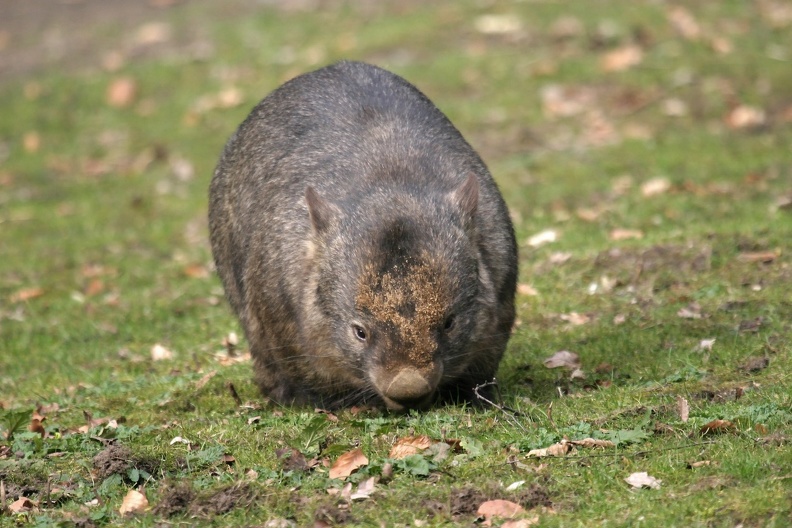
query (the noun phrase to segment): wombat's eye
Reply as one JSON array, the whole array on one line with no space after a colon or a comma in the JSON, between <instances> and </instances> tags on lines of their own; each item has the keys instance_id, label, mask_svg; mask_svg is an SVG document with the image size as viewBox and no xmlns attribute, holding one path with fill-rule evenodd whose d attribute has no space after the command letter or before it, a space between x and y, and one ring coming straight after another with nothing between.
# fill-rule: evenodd
<instances>
[{"instance_id":1,"label":"wombat's eye","mask_svg":"<svg viewBox=\"0 0 792 528\"><path fill-rule=\"evenodd\" d=\"M364 328L358 325L353 325L352 328L353 328L353 332L356 338L361 341L366 341L367 337L367 334Z\"/></svg>"},{"instance_id":2,"label":"wombat's eye","mask_svg":"<svg viewBox=\"0 0 792 528\"><path fill-rule=\"evenodd\" d=\"M444 323L444 329L445 331L449 331L454 327L455 323L455 318L452 314L446 318L446 319Z\"/></svg>"}]
</instances>

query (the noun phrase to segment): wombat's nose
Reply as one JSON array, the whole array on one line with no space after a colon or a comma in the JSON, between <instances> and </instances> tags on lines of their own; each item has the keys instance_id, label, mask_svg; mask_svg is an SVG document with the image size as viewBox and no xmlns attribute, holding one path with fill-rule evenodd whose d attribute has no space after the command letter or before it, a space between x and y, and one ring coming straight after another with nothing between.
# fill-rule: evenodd
<instances>
[{"instance_id":1,"label":"wombat's nose","mask_svg":"<svg viewBox=\"0 0 792 528\"><path fill-rule=\"evenodd\" d=\"M407 367L400 370L393 378L383 392L386 397L398 403L407 407L412 407L424 402L434 391L434 387L426 377L417 369L411 367Z\"/></svg>"}]
</instances>

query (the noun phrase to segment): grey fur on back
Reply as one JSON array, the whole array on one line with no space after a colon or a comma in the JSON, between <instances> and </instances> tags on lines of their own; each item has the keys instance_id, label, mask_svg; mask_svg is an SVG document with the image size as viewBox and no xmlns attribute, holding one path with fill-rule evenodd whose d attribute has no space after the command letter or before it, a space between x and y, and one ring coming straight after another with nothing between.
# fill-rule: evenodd
<instances>
[{"instance_id":1,"label":"grey fur on back","mask_svg":"<svg viewBox=\"0 0 792 528\"><path fill-rule=\"evenodd\" d=\"M384 396L376 381L417 359L419 354L405 349L405 335L424 332L421 343L432 349L439 383L434 391L470 398L474 386L494 376L513 323L517 263L515 238L505 205L483 162L444 115L421 92L401 78L382 69L362 63L341 62L298 77L281 86L256 106L225 146L210 187L210 235L216 265L230 303L242 323L253 355L257 380L263 392L276 401L336 405L365 400L386 402L392 409L402 406ZM364 288L374 288L373 298L384 299L383 275L392 269L395 282L420 275L418 261L429 266L431 279L419 278L422 285L442 283L437 291L449 304L437 307L438 315L419 329L390 327L412 325L409 317L357 324L359 320L373 317L371 305L362 310ZM400 313L428 306L414 286L405 286L408 292L397 309ZM368 354L349 334L349 324L369 332ZM456 317L467 325L444 334L438 328L440 317ZM380 347L374 350L373 339L380 337Z\"/></svg>"}]
</instances>

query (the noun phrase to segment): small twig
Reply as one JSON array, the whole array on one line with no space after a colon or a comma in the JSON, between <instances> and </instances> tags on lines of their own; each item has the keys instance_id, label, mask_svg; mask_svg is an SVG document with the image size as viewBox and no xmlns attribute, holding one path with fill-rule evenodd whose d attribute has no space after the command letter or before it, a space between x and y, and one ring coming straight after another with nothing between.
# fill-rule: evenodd
<instances>
[{"instance_id":1,"label":"small twig","mask_svg":"<svg viewBox=\"0 0 792 528\"><path fill-rule=\"evenodd\" d=\"M516 410L501 404L496 403L482 395L479 390L491 386L498 388L497 380L494 377L491 381L480 384L474 387L474 395L480 400L504 413L510 421L522 430L527 432L527 430L516 418L525 418L526 416L522 413Z\"/></svg>"},{"instance_id":2,"label":"small twig","mask_svg":"<svg viewBox=\"0 0 792 528\"><path fill-rule=\"evenodd\" d=\"M558 432L558 428L555 423L552 417L553 403L553 401L551 401L548 406L548 408L546 414L548 420L552 428L557 432Z\"/></svg>"},{"instance_id":3,"label":"small twig","mask_svg":"<svg viewBox=\"0 0 792 528\"><path fill-rule=\"evenodd\" d=\"M243 403L236 390L232 382L227 382L226 385L229 391L231 396L234 400L237 406L241 406L244 404Z\"/></svg>"},{"instance_id":4,"label":"small twig","mask_svg":"<svg viewBox=\"0 0 792 528\"><path fill-rule=\"evenodd\" d=\"M628 457L642 456L647 454L658 453L675 450L687 449L703 445L709 445L717 443L716 441L707 441L703 442L700 442L678 446L657 449L637 451L633 453L627 453L622 451L610 453L606 453L585 455L546 457L543 457L542 460L560 460L564 459L569 460L576 460L592 458L602 458L618 456L630 456Z\"/></svg>"}]
</instances>

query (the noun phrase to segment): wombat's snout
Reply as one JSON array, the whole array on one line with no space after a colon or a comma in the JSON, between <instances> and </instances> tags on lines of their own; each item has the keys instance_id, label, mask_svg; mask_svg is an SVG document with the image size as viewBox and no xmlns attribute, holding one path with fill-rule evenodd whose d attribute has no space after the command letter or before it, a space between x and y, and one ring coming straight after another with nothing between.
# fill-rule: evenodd
<instances>
[{"instance_id":1,"label":"wombat's snout","mask_svg":"<svg viewBox=\"0 0 792 528\"><path fill-rule=\"evenodd\" d=\"M427 371L408 366L392 372L384 369L377 369L373 377L374 384L389 409L394 410L419 409L427 407L431 402L442 374L442 368L438 364Z\"/></svg>"}]
</instances>

